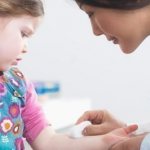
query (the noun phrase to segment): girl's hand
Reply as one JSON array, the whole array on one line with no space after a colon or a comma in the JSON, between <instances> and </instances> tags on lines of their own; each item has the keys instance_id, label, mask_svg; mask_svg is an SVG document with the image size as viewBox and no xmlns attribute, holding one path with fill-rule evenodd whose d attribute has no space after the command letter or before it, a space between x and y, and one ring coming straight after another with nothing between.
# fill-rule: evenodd
<instances>
[{"instance_id":1,"label":"girl's hand","mask_svg":"<svg viewBox=\"0 0 150 150\"><path fill-rule=\"evenodd\" d=\"M126 125L126 124L122 122L119 120L118 120L111 114L107 111L105 110L98 110L94 111L88 111L86 112L78 119L77 124L78 124L84 121L88 121L87 120L91 122L93 124L89 126L84 129L83 134L86 135L100 135L105 134L113 130L118 128L125 127Z\"/></svg>"},{"instance_id":2,"label":"girl's hand","mask_svg":"<svg viewBox=\"0 0 150 150\"><path fill-rule=\"evenodd\" d=\"M145 136L144 133L143 135L139 135L137 136L131 137L127 139L117 143L110 148L110 150L140 150L141 143Z\"/></svg>"},{"instance_id":3,"label":"girl's hand","mask_svg":"<svg viewBox=\"0 0 150 150\"><path fill-rule=\"evenodd\" d=\"M107 145L106 149L112 147L111 150L129 150L127 149L120 149L120 145L118 149L116 145L116 149L114 145L114 148L113 145L119 142L120 144L122 140L123 141L124 141L129 139L132 132L133 132L139 127L136 125L129 125L129 126L121 128L116 129L111 132L108 133L102 136L104 137L103 140L105 144L106 142L106 147Z\"/></svg>"}]
</instances>

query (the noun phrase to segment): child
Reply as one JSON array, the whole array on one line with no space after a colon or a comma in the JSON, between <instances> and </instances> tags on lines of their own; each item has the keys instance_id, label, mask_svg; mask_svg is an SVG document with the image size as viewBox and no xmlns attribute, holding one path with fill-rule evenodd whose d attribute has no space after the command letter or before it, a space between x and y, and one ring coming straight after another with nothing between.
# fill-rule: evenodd
<instances>
[{"instance_id":1,"label":"child","mask_svg":"<svg viewBox=\"0 0 150 150\"><path fill-rule=\"evenodd\" d=\"M41 0L0 0L0 150L23 150L24 146L22 138L25 137L33 149L38 150L102 150L106 150L112 145L118 141L128 138L128 134L137 129L137 125L133 125L115 130L105 135L101 136L97 136L75 139L70 138L66 135L56 134L52 128L46 120L40 106L38 105L37 100L37 96L31 83L25 79L22 73L16 68L11 65L17 65L22 58L22 55L27 52L27 49L25 48L27 39L34 33L42 18L44 14L43 6Z\"/></svg>"}]
</instances>

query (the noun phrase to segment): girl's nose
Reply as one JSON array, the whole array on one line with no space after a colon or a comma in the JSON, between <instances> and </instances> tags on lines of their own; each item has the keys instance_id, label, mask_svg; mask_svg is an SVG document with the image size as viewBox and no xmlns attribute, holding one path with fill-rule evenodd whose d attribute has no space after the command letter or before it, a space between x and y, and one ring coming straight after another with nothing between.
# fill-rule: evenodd
<instances>
[{"instance_id":1,"label":"girl's nose","mask_svg":"<svg viewBox=\"0 0 150 150\"><path fill-rule=\"evenodd\" d=\"M22 52L23 53L27 53L27 45L25 44L23 49Z\"/></svg>"}]
</instances>

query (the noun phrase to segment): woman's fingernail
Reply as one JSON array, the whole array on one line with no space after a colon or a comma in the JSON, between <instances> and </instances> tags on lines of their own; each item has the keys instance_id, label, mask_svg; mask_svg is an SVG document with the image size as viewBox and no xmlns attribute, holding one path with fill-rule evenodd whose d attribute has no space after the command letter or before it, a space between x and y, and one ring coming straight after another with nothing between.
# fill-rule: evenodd
<instances>
[{"instance_id":1,"label":"woman's fingernail","mask_svg":"<svg viewBox=\"0 0 150 150\"><path fill-rule=\"evenodd\" d=\"M87 135L87 130L85 128L82 133L83 135Z\"/></svg>"}]
</instances>

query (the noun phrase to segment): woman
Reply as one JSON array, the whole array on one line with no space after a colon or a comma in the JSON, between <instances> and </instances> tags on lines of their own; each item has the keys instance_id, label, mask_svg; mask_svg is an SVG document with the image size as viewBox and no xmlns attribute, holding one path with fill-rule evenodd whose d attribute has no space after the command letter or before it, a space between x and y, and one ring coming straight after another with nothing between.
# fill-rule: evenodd
<instances>
[{"instance_id":1,"label":"woman","mask_svg":"<svg viewBox=\"0 0 150 150\"><path fill-rule=\"evenodd\" d=\"M142 42L146 37L150 35L150 0L76 0L76 2L80 8L82 10L88 15L92 25L93 33L97 36L101 35L105 35L108 40L113 42L114 44L118 44L123 52L128 54L134 51ZM93 124L93 125L86 128L84 132L85 135L104 134L116 128L124 126L120 121L114 118L111 114L106 111L89 111L84 114L78 121L78 123L86 120L90 120ZM113 146L111 150L139 150L141 147L141 150L146 150L150 149L150 135L139 135L141 136L136 136L129 139L121 142Z\"/></svg>"}]
</instances>

